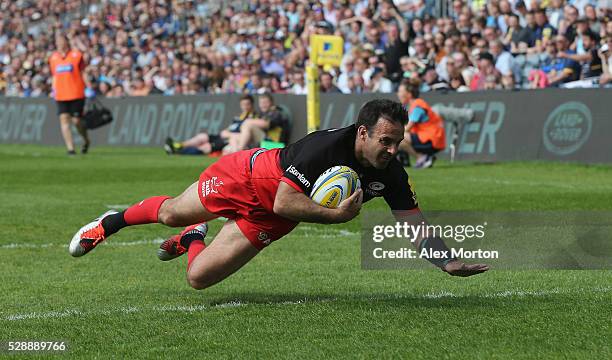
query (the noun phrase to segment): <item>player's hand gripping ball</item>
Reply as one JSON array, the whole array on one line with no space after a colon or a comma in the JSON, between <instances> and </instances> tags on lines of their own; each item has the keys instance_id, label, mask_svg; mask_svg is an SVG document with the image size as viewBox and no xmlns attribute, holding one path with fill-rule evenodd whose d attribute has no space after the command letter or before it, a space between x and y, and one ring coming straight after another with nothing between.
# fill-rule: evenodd
<instances>
[{"instance_id":1,"label":"player's hand gripping ball","mask_svg":"<svg viewBox=\"0 0 612 360\"><path fill-rule=\"evenodd\" d=\"M328 208L337 208L340 202L351 196L357 189L361 188L361 185L358 174L354 170L347 166L333 166L319 176L314 185L310 196L312 200L321 205Z\"/></svg>"}]
</instances>

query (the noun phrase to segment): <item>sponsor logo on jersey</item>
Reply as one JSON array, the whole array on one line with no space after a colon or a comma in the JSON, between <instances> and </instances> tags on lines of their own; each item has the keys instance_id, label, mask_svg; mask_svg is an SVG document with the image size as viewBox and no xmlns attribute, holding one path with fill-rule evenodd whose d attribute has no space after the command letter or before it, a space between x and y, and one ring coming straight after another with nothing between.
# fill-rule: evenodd
<instances>
[{"instance_id":1,"label":"sponsor logo on jersey","mask_svg":"<svg viewBox=\"0 0 612 360\"><path fill-rule=\"evenodd\" d=\"M368 194L373 197L379 197L383 195L379 192L371 190L368 186L368 188L365 188L365 193Z\"/></svg>"},{"instance_id":2,"label":"sponsor logo on jersey","mask_svg":"<svg viewBox=\"0 0 612 360\"><path fill-rule=\"evenodd\" d=\"M212 193L216 193L215 194L219 192L219 187L223 185L223 181L221 180L217 177L213 177L210 179L202 182L201 189L202 196L204 197Z\"/></svg>"},{"instance_id":3,"label":"sponsor logo on jersey","mask_svg":"<svg viewBox=\"0 0 612 360\"><path fill-rule=\"evenodd\" d=\"M383 194L379 191L381 191L386 187L383 183L376 181L369 183L365 189L365 192L370 195L374 197L379 197Z\"/></svg>"},{"instance_id":4,"label":"sponsor logo on jersey","mask_svg":"<svg viewBox=\"0 0 612 360\"><path fill-rule=\"evenodd\" d=\"M311 185L311 183L305 178L303 174L296 169L293 165L290 165L287 169L286 171L293 175L305 186L309 188Z\"/></svg>"},{"instance_id":5,"label":"sponsor logo on jersey","mask_svg":"<svg viewBox=\"0 0 612 360\"><path fill-rule=\"evenodd\" d=\"M57 73L68 73L73 71L73 65L71 64L61 64L56 66L55 71Z\"/></svg>"},{"instance_id":6,"label":"sponsor logo on jersey","mask_svg":"<svg viewBox=\"0 0 612 360\"><path fill-rule=\"evenodd\" d=\"M265 244L265 245L269 245L269 244L271 241L270 237L269 239L269 234L265 233L267 232L260 231L258 235L258 240Z\"/></svg>"},{"instance_id":7,"label":"sponsor logo on jersey","mask_svg":"<svg viewBox=\"0 0 612 360\"><path fill-rule=\"evenodd\" d=\"M384 189L385 187L385 185L383 183L376 181L369 183L368 186L371 190L376 191L380 191Z\"/></svg>"}]
</instances>

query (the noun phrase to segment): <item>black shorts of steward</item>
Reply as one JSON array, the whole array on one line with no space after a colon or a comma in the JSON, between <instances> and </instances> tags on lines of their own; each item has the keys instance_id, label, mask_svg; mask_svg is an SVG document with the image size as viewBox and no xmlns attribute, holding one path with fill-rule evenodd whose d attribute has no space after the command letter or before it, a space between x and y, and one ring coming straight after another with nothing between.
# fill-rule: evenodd
<instances>
[{"instance_id":1,"label":"black shorts of steward","mask_svg":"<svg viewBox=\"0 0 612 360\"><path fill-rule=\"evenodd\" d=\"M60 115L66 113L74 117L78 117L78 118L82 117L84 109L85 103L85 98L81 99L78 99L66 101L56 101L57 105L57 114Z\"/></svg>"}]
</instances>

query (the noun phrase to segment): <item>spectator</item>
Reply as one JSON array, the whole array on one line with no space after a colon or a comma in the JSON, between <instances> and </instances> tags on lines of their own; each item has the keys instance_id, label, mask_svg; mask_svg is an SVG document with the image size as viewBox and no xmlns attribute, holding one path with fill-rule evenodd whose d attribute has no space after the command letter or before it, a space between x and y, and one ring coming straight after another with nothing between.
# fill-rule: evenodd
<instances>
[{"instance_id":1,"label":"spectator","mask_svg":"<svg viewBox=\"0 0 612 360\"><path fill-rule=\"evenodd\" d=\"M576 26L576 35L573 43L570 43L570 49L575 50L577 54L581 55L586 52L583 42L583 35L586 33L591 33L587 21L584 19L579 19L575 22Z\"/></svg>"},{"instance_id":2,"label":"spectator","mask_svg":"<svg viewBox=\"0 0 612 360\"><path fill-rule=\"evenodd\" d=\"M514 55L519 52L519 43L523 41L526 45L529 40L529 37L522 28L519 23L519 18L516 14L512 14L508 16L508 27L506 32L501 42L506 46L510 46L511 51Z\"/></svg>"},{"instance_id":3,"label":"spectator","mask_svg":"<svg viewBox=\"0 0 612 360\"><path fill-rule=\"evenodd\" d=\"M272 54L272 50L267 49L262 52L261 67L264 73L271 74L281 76L284 74L284 68L280 63L273 59Z\"/></svg>"},{"instance_id":4,"label":"spectator","mask_svg":"<svg viewBox=\"0 0 612 360\"><path fill-rule=\"evenodd\" d=\"M470 83L470 87L471 91L484 90L490 87L498 82L499 74L494 65L494 58L489 52L485 52L479 55L478 71L473 77Z\"/></svg>"},{"instance_id":5,"label":"spectator","mask_svg":"<svg viewBox=\"0 0 612 360\"><path fill-rule=\"evenodd\" d=\"M323 93L341 93L340 89L333 84L333 77L330 73L326 72L324 72L320 74L320 91Z\"/></svg>"},{"instance_id":6,"label":"spectator","mask_svg":"<svg viewBox=\"0 0 612 360\"><path fill-rule=\"evenodd\" d=\"M552 41L553 38L557 33L556 29L549 24L548 19L546 13L544 9L537 9L534 14L534 18L536 25L534 33L536 44L539 50L544 48L549 41Z\"/></svg>"},{"instance_id":7,"label":"spectator","mask_svg":"<svg viewBox=\"0 0 612 360\"><path fill-rule=\"evenodd\" d=\"M456 52L452 54L455 69L460 72L465 84L469 85L471 83L472 79L477 72L477 69L469 63L467 56L462 52Z\"/></svg>"},{"instance_id":8,"label":"spectator","mask_svg":"<svg viewBox=\"0 0 612 360\"><path fill-rule=\"evenodd\" d=\"M576 36L576 29L577 25L576 23L579 17L578 9L572 5L566 5L564 8L564 13L562 21L560 21L559 26L559 33L564 35L566 37L569 44L573 43Z\"/></svg>"},{"instance_id":9,"label":"spectator","mask_svg":"<svg viewBox=\"0 0 612 360\"><path fill-rule=\"evenodd\" d=\"M525 20L526 24L522 32L520 37L520 41L526 44L529 49L534 52L538 51L538 49L533 47L537 46L536 36L537 28L537 24L535 18L534 12L528 12L525 16Z\"/></svg>"},{"instance_id":10,"label":"spectator","mask_svg":"<svg viewBox=\"0 0 612 360\"><path fill-rule=\"evenodd\" d=\"M418 37L414 39L413 46L409 48L409 52L410 56L415 58L423 64L427 66L432 62L433 57L427 48L423 37Z\"/></svg>"},{"instance_id":11,"label":"spectator","mask_svg":"<svg viewBox=\"0 0 612 360\"><path fill-rule=\"evenodd\" d=\"M385 72L384 68L376 67L372 74L372 77L370 81L370 86L371 92L384 93L389 93L393 92L393 86L392 81L385 77Z\"/></svg>"},{"instance_id":12,"label":"spectator","mask_svg":"<svg viewBox=\"0 0 612 360\"><path fill-rule=\"evenodd\" d=\"M262 76L258 73L253 73L255 74L251 75L250 80L246 83L244 88L246 93L253 94L262 94L267 92L271 89L265 87L263 82L262 80Z\"/></svg>"},{"instance_id":13,"label":"spectator","mask_svg":"<svg viewBox=\"0 0 612 360\"><path fill-rule=\"evenodd\" d=\"M601 32L603 28L602 26L602 22L598 19L595 7L591 4L587 4L584 8L585 15L585 20L588 22L590 31L595 34L599 34Z\"/></svg>"},{"instance_id":14,"label":"spectator","mask_svg":"<svg viewBox=\"0 0 612 360\"><path fill-rule=\"evenodd\" d=\"M515 90L517 89L516 84L514 78L514 76L510 75L503 75L501 79L502 87L502 89L507 90Z\"/></svg>"},{"instance_id":15,"label":"spectator","mask_svg":"<svg viewBox=\"0 0 612 360\"><path fill-rule=\"evenodd\" d=\"M351 56L353 66L331 72L341 90L352 88L362 91L361 81L368 85L375 67L384 67L395 85L408 72L401 67L401 56L409 55L417 60L411 65L438 66L439 77L449 81L447 61L451 52L464 52L468 65L478 62L479 54L490 49L492 42L501 39L506 49L523 65L527 59L525 70L539 66L537 59L545 53L547 39L554 39L555 33L568 36L569 48L583 54L582 34L590 30L599 40L612 31L612 21L608 21L609 7L605 1L529 1L527 7L524 1L449 1L432 18L432 0L363 1L357 0L339 2L325 1L323 5L306 2L272 2L268 5L255 6L256 2L247 2L244 8L233 2L156 1L152 0L88 2L47 0L41 2L0 0L4 12L0 14L0 69L5 83L0 88L0 94L20 96L50 96L52 74L44 63L51 53L51 44L56 34L65 34L84 45L86 66L83 70L89 96L94 93L111 96L161 94L236 93L291 92L294 71L303 72L308 61L309 38L311 34L334 34L343 36L347 56ZM407 74L423 81L426 72L420 71ZM517 85L526 87L528 75L522 74ZM37 20L32 20L31 13L37 13ZM406 55L406 41L410 43Z\"/></svg>"},{"instance_id":16,"label":"spectator","mask_svg":"<svg viewBox=\"0 0 612 360\"><path fill-rule=\"evenodd\" d=\"M425 73L423 77L424 81L421 85L420 91L422 92L437 91L444 90L449 88L448 83L447 83L439 78L437 73L434 68L430 68L425 71Z\"/></svg>"},{"instance_id":17,"label":"spectator","mask_svg":"<svg viewBox=\"0 0 612 360\"><path fill-rule=\"evenodd\" d=\"M465 92L470 91L469 87L467 87L465 81L463 77L460 73L456 72L452 74L451 72L449 85L450 89L459 92Z\"/></svg>"},{"instance_id":18,"label":"spectator","mask_svg":"<svg viewBox=\"0 0 612 360\"><path fill-rule=\"evenodd\" d=\"M551 6L547 8L547 15L551 25L553 28L558 29L560 22L563 17L564 9L563 10L564 0L551 0Z\"/></svg>"},{"instance_id":19,"label":"spectator","mask_svg":"<svg viewBox=\"0 0 612 360\"><path fill-rule=\"evenodd\" d=\"M295 71L293 74L292 78L293 84L289 92L292 94L299 95L306 95L307 93L307 87L304 79L304 75L302 71Z\"/></svg>"},{"instance_id":20,"label":"spectator","mask_svg":"<svg viewBox=\"0 0 612 360\"><path fill-rule=\"evenodd\" d=\"M341 70L340 74L337 80L337 87L344 93L350 93L350 90L348 86L350 81L351 77L353 77L355 73L354 68L354 60L352 56L348 56L343 63L343 65L340 70Z\"/></svg>"},{"instance_id":21,"label":"spectator","mask_svg":"<svg viewBox=\"0 0 612 360\"><path fill-rule=\"evenodd\" d=\"M597 77L602 74L602 62L598 54L598 49L594 34L588 31L580 36L582 45L584 52L581 54L576 54L568 52L559 52L558 57L579 63L581 68L580 74L580 78L588 78Z\"/></svg>"},{"instance_id":22,"label":"spectator","mask_svg":"<svg viewBox=\"0 0 612 360\"><path fill-rule=\"evenodd\" d=\"M554 42L551 42L546 45L546 54L545 59L542 65L539 69L532 69L528 76L529 84L529 88L534 89L538 89L545 88L549 86L548 75L553 71L563 71L563 64L557 56L556 46Z\"/></svg>"},{"instance_id":23,"label":"spectator","mask_svg":"<svg viewBox=\"0 0 612 360\"><path fill-rule=\"evenodd\" d=\"M495 62L495 67L499 73L503 76L515 76L515 70L514 59L510 53L504 50L502 42L499 40L495 40L490 43L489 51L493 57Z\"/></svg>"},{"instance_id":24,"label":"spectator","mask_svg":"<svg viewBox=\"0 0 612 360\"><path fill-rule=\"evenodd\" d=\"M348 89L350 93L359 94L366 92L366 88L365 81L363 77L360 73L355 73L352 78L351 77L348 81Z\"/></svg>"},{"instance_id":25,"label":"spectator","mask_svg":"<svg viewBox=\"0 0 612 360\"><path fill-rule=\"evenodd\" d=\"M563 35L557 35L555 38L555 42L557 50L557 68L552 71L548 74L548 82L550 86L557 86L560 84L578 80L580 72L580 65L569 56L577 54L576 52L569 49L568 39ZM559 71L558 66L562 66Z\"/></svg>"},{"instance_id":26,"label":"spectator","mask_svg":"<svg viewBox=\"0 0 612 360\"><path fill-rule=\"evenodd\" d=\"M601 48L598 52L598 55L601 61L602 65L602 74L600 78L600 85L602 86L609 87L612 83L612 51L609 49L612 49L612 34L607 37L607 41Z\"/></svg>"},{"instance_id":27,"label":"spectator","mask_svg":"<svg viewBox=\"0 0 612 360\"><path fill-rule=\"evenodd\" d=\"M401 77L401 71L399 61L401 57L408 54L408 50L409 30L406 22L392 6L389 11L395 20L395 22L387 25L387 39L385 53L385 66L391 80L398 83Z\"/></svg>"}]
</instances>

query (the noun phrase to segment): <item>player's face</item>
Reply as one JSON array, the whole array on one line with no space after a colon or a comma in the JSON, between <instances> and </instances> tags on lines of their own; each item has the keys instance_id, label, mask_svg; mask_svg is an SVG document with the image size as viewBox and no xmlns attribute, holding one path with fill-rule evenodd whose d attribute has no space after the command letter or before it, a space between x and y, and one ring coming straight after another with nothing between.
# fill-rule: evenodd
<instances>
[{"instance_id":1,"label":"player's face","mask_svg":"<svg viewBox=\"0 0 612 360\"><path fill-rule=\"evenodd\" d=\"M380 118L374 128L372 128L369 135L366 129L363 139L364 143L363 150L363 157L370 165L377 169L383 169L387 167L389 163L397 153L400 143L404 137L404 127L399 123Z\"/></svg>"}]
</instances>

